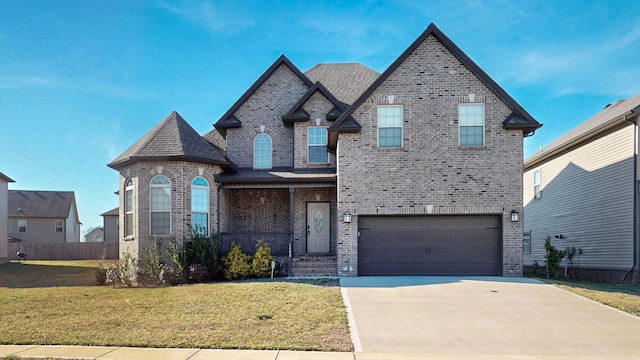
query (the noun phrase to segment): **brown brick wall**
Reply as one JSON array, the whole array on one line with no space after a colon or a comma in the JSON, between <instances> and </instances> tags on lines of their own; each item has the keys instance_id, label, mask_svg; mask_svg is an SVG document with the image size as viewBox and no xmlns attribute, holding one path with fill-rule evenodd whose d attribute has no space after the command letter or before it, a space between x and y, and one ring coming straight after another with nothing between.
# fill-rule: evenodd
<instances>
[{"instance_id":1,"label":"brown brick wall","mask_svg":"<svg viewBox=\"0 0 640 360\"><path fill-rule=\"evenodd\" d=\"M308 164L308 148L307 129L309 126L316 127L316 119L320 119L320 127L329 127L332 123L326 120L326 114L332 110L334 106L319 92L315 92L303 107L310 115L310 121L302 122L298 122L294 124L295 140L294 146L295 156L294 164L295 168L318 167L335 167L335 153L329 153L329 164Z\"/></svg>"},{"instance_id":2,"label":"brown brick wall","mask_svg":"<svg viewBox=\"0 0 640 360\"><path fill-rule=\"evenodd\" d=\"M260 131L260 125L266 125L265 133L271 136L273 149L272 156L273 167L293 167L293 128L284 126L281 118L295 103L304 93L308 89L306 84L293 73L286 65L282 64L242 106L236 111L235 115L242 123L242 128L228 129L226 141L228 157L239 167L253 168L253 142L255 137Z\"/></svg>"},{"instance_id":3,"label":"brown brick wall","mask_svg":"<svg viewBox=\"0 0 640 360\"><path fill-rule=\"evenodd\" d=\"M434 37L430 36L352 115L362 126L362 132L355 134L340 134L338 152L338 208L340 213L348 210L353 214L427 214L429 205L435 214L503 214L503 275L520 276L522 272L522 222L513 223L509 221L509 212L514 208L522 214L522 130L504 130L501 123L512 111L440 44ZM475 102L485 103L485 147L461 148L458 143L458 103L470 101L469 93L475 95ZM403 147L399 149L381 149L377 147L377 105L388 104L389 100L404 107ZM357 274L357 215L349 225L339 221L338 270L341 275L351 276Z\"/></svg>"},{"instance_id":4,"label":"brown brick wall","mask_svg":"<svg viewBox=\"0 0 640 360\"><path fill-rule=\"evenodd\" d=\"M214 175L220 173L221 169L217 166L190 162L175 161L177 162L138 162L120 170L120 225L120 251L121 255L128 252L135 256L141 255L140 251L149 245L150 238L149 205L149 184L152 178L157 175L167 176L171 182L171 233L170 237L180 241L191 235L191 181L198 176L202 176L209 182L210 230L217 232L217 185L214 180ZM124 184L130 177L134 182L134 201L136 210L134 214L134 236L128 239L124 239L124 197L125 193Z\"/></svg>"}]
</instances>

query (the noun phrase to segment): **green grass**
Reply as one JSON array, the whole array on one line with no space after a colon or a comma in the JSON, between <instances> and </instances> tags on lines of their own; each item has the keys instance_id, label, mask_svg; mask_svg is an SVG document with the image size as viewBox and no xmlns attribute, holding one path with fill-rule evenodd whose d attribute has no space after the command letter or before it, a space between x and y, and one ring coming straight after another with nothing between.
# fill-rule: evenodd
<instances>
[{"instance_id":1,"label":"green grass","mask_svg":"<svg viewBox=\"0 0 640 360\"><path fill-rule=\"evenodd\" d=\"M623 283L596 282L587 280L558 278L548 279L537 276L530 276L552 284L560 288L623 311L640 317L640 287L636 285Z\"/></svg>"},{"instance_id":2,"label":"green grass","mask_svg":"<svg viewBox=\"0 0 640 360\"><path fill-rule=\"evenodd\" d=\"M98 264L26 262L0 265L0 344L38 344L156 347L187 347L233 349L279 349L333 351L352 351L345 310L337 282L301 283L276 280L188 285L162 288L118 288L87 286L87 282L95 284L94 270Z\"/></svg>"}]
</instances>

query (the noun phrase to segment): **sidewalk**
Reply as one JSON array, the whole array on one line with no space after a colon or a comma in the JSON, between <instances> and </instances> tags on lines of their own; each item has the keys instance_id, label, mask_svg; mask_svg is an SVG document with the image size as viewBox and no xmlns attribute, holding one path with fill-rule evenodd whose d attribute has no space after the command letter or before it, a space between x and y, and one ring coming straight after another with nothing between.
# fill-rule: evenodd
<instances>
[{"instance_id":1,"label":"sidewalk","mask_svg":"<svg viewBox=\"0 0 640 360\"><path fill-rule=\"evenodd\" d=\"M590 359L603 359L602 356L587 357L581 356L559 356L555 355L543 356L532 356L520 355L516 356L492 355L471 355L467 354L453 355L449 354L415 353L404 354L396 353L326 352L285 351L271 350L233 350L157 348L105 347L75 346L63 346L55 345L51 346L31 345L0 345L0 358L11 355L21 358L83 359L122 360L244 360L326 360L330 359L343 360L414 360L421 359L450 360L488 360L492 359L513 360L532 360L536 359L547 360L556 359L567 360ZM630 357L611 357L608 359L633 359Z\"/></svg>"}]
</instances>

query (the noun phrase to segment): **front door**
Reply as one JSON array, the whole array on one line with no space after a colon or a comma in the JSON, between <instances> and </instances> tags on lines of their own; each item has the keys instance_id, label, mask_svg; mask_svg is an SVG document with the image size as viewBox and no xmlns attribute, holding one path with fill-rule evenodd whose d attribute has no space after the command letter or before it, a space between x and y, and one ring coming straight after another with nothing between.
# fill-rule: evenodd
<instances>
[{"instance_id":1,"label":"front door","mask_svg":"<svg viewBox=\"0 0 640 360\"><path fill-rule=\"evenodd\" d=\"M330 253L330 202L309 202L307 205L307 253L321 254L322 253Z\"/></svg>"}]
</instances>

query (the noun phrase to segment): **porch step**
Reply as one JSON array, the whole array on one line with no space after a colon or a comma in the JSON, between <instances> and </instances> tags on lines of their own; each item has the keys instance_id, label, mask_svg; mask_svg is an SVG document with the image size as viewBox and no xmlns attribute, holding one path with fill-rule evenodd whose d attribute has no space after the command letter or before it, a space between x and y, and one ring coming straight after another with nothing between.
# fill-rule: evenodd
<instances>
[{"instance_id":1,"label":"porch step","mask_svg":"<svg viewBox=\"0 0 640 360\"><path fill-rule=\"evenodd\" d=\"M337 276L337 256L314 256L310 255L308 256L297 257L293 259L292 266L292 276L300 276L304 277L319 276Z\"/></svg>"}]
</instances>

